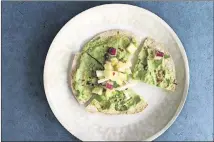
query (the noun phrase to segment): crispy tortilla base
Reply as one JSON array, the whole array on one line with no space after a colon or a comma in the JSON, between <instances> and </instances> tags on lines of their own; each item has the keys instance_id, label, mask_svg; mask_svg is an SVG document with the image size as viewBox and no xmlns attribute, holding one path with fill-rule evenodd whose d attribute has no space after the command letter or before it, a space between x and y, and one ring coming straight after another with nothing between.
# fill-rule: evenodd
<instances>
[{"instance_id":1,"label":"crispy tortilla base","mask_svg":"<svg viewBox=\"0 0 214 142\"><path fill-rule=\"evenodd\" d=\"M171 72L172 70L173 76L176 80L176 75L175 66L174 62L170 54L166 48L165 48L163 44L157 42L153 39L149 37L147 37L144 41L143 46L142 48L146 46L150 46L149 47L160 51L164 53L165 54L170 55L170 58L166 59L165 60L166 65ZM169 91L175 91L176 86L175 83L171 90Z\"/></svg>"},{"instance_id":2,"label":"crispy tortilla base","mask_svg":"<svg viewBox=\"0 0 214 142\"><path fill-rule=\"evenodd\" d=\"M87 100L86 101L82 101L77 98L77 94L78 95L75 89L74 88L74 79L75 73L77 69L78 65L77 67L79 59L81 54L79 52L75 54L73 59L71 69L70 80L70 84L73 95L77 101L81 104L84 104Z\"/></svg>"}]
</instances>

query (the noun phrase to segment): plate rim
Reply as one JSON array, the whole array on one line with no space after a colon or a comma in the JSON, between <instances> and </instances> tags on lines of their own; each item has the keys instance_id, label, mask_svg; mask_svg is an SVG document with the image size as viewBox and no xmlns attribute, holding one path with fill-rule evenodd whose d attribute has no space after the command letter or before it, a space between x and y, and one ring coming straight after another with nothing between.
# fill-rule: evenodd
<instances>
[{"instance_id":1,"label":"plate rim","mask_svg":"<svg viewBox=\"0 0 214 142\"><path fill-rule=\"evenodd\" d=\"M64 128L71 134L80 140L82 140L82 139L71 133L62 122L57 113L54 109L49 97L50 97L47 92L45 88L47 88L46 85L46 76L47 60L49 54L52 48L51 47L54 43L60 34L62 33L66 26L68 26L70 22L74 20L79 16L88 11L93 10L97 8L100 8L108 6L126 6L135 8L140 10L143 11L150 16L154 17L156 19L169 31L171 35L175 40L179 48L183 59L184 59L185 73L185 83L184 87L183 96L181 99L181 101L175 113L171 119L163 128L156 133L145 140L146 141L152 141L154 140L164 133L175 121L183 109L184 106L188 95L189 86L190 78L189 64L186 52L184 47L181 41L173 29L160 17L154 13L149 10L146 9L135 5L129 4L121 4L118 3L114 4L104 4L92 7L81 12L73 17L63 25L54 38L51 43L47 53L44 65L43 74L43 84L46 97L51 110L57 119Z\"/></svg>"}]
</instances>

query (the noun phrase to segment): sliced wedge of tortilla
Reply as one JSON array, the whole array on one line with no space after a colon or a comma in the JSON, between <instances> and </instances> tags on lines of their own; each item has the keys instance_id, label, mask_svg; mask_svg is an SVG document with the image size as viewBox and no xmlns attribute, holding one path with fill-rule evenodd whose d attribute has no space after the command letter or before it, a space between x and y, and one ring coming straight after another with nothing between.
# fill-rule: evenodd
<instances>
[{"instance_id":1,"label":"sliced wedge of tortilla","mask_svg":"<svg viewBox=\"0 0 214 142\"><path fill-rule=\"evenodd\" d=\"M175 66L173 60L171 56L167 50L163 45L163 44L156 42L154 39L150 38L146 38L144 41L142 48L139 54L138 55L138 59L135 65L134 64L133 75L133 79L135 80L139 80L146 83L162 88L172 91L174 91L176 87L176 81Z\"/></svg>"},{"instance_id":2,"label":"sliced wedge of tortilla","mask_svg":"<svg viewBox=\"0 0 214 142\"><path fill-rule=\"evenodd\" d=\"M72 63L71 80L71 87L73 94L79 102L80 104L84 104L86 102L91 98L93 86L97 84L97 79L95 73L96 70L100 70L103 69L102 65L99 63L89 55L86 53L77 53L74 58Z\"/></svg>"},{"instance_id":3,"label":"sliced wedge of tortilla","mask_svg":"<svg viewBox=\"0 0 214 142\"><path fill-rule=\"evenodd\" d=\"M115 99L114 96L112 98L106 99L105 97L101 96L97 96L97 99L95 96L95 98L86 108L86 110L93 113L97 112L114 115L121 114L133 114L141 112L148 106L147 102L145 101L143 97L141 97L138 95L133 91L129 89L130 90L125 90L128 91L130 95L129 98L124 98L124 100L122 101L118 101L112 102L112 99ZM119 93L124 93L125 91L121 92Z\"/></svg>"},{"instance_id":4,"label":"sliced wedge of tortilla","mask_svg":"<svg viewBox=\"0 0 214 142\"><path fill-rule=\"evenodd\" d=\"M110 31L106 31L97 35L84 46L83 51L87 52L90 55L102 64L104 64L105 60L105 55L108 51L109 48L112 47L117 49L117 54L116 56L118 60L125 62L131 57L131 54L126 49L129 45L131 43L137 47L140 40L139 38L132 33L127 31L121 30L108 30Z\"/></svg>"}]
</instances>

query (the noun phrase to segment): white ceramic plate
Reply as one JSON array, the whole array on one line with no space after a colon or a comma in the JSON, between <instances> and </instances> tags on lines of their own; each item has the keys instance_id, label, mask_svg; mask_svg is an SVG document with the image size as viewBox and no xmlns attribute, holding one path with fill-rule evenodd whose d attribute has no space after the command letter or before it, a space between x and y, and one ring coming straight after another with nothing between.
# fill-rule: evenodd
<instances>
[{"instance_id":1,"label":"white ceramic plate","mask_svg":"<svg viewBox=\"0 0 214 142\"><path fill-rule=\"evenodd\" d=\"M144 9L135 6L120 4L110 4L92 8L81 13L72 19L62 28L53 41L51 45L46 59L44 71L44 85L47 99L52 110L55 115L60 122L68 131L81 140L94 140L98 141L103 140L116 140L120 141L127 140L153 140L162 134L173 123L180 112L185 102L187 95L189 83L189 69L187 57L182 44L175 33L164 21L154 14ZM80 51L84 43L98 33L111 29L119 29L131 31L143 39L146 36L150 36L158 41L163 42L171 54L175 63L177 79L178 83L176 91L173 93L168 93L158 88L144 84L139 84L134 88L136 92L143 95L149 104L145 111L141 113L132 115L124 115L110 116L102 114L92 114L87 112L77 103L72 94L69 85L69 76L72 57L73 53Z\"/></svg>"}]
</instances>

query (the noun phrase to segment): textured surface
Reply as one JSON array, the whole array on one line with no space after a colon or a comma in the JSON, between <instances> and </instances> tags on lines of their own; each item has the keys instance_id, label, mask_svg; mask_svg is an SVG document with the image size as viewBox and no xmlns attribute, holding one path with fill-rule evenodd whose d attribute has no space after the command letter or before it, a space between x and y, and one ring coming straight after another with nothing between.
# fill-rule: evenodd
<instances>
[{"instance_id":1,"label":"textured surface","mask_svg":"<svg viewBox=\"0 0 214 142\"><path fill-rule=\"evenodd\" d=\"M3 2L2 5L2 139L7 140L77 140L61 126L52 113L47 103L43 89L42 75L45 58L47 51L52 40L61 27L71 18L80 12L91 7L105 3L103 2ZM194 2L164 3L154 2L150 3L146 2L132 2L132 3L147 9L155 13L165 20L175 31L183 43L186 50L189 61L190 71L190 83L189 94L183 110L174 124L161 136L156 140L209 140L213 139L213 2Z\"/></svg>"}]
</instances>

